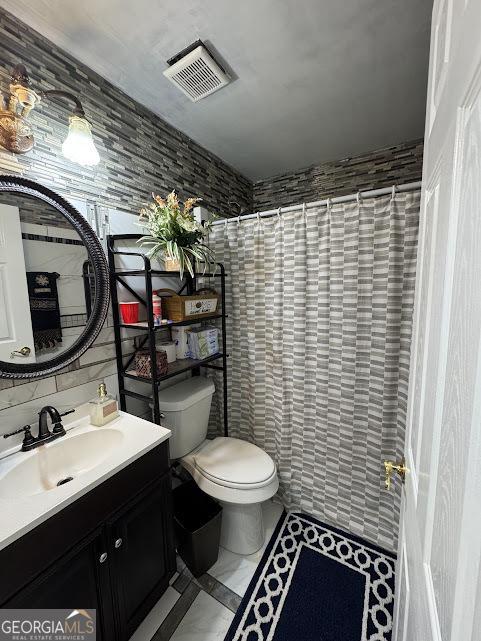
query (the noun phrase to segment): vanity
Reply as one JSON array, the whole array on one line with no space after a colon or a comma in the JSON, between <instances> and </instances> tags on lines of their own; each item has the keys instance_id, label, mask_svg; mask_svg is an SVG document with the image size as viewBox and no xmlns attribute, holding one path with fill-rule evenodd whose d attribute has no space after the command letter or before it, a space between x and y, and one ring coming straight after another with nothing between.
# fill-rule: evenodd
<instances>
[{"instance_id":1,"label":"vanity","mask_svg":"<svg viewBox=\"0 0 481 641\"><path fill-rule=\"evenodd\" d=\"M97 638L106 641L128 640L143 619L166 589L175 571L175 552L172 524L172 509L168 446L169 430L122 412L119 417L104 427L91 427L86 408L80 408L66 426L65 436L30 452L18 452L0 460L0 568L0 608L95 608L97 615Z\"/></svg>"}]
</instances>

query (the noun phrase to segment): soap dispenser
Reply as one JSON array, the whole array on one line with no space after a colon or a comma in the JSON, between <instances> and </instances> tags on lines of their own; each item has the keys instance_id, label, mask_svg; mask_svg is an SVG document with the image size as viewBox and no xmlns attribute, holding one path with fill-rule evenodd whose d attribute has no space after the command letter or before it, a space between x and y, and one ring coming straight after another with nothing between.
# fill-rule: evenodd
<instances>
[{"instance_id":1,"label":"soap dispenser","mask_svg":"<svg viewBox=\"0 0 481 641\"><path fill-rule=\"evenodd\" d=\"M90 420L92 425L97 426L102 426L119 416L119 413L117 400L108 394L105 383L100 383L98 390L98 397L90 401Z\"/></svg>"}]
</instances>

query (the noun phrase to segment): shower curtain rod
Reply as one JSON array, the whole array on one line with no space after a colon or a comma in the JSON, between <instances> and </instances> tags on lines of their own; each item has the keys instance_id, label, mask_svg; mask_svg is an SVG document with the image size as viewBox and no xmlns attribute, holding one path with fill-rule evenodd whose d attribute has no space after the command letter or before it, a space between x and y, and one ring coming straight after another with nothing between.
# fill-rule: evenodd
<instances>
[{"instance_id":1,"label":"shower curtain rod","mask_svg":"<svg viewBox=\"0 0 481 641\"><path fill-rule=\"evenodd\" d=\"M398 193L413 191L421 188L421 181L417 181L409 183L371 190L361 191L353 194L342 196L311 202L268 210L263 212L248 214L215 220L212 225L226 224L228 222L236 222L261 217L270 217L282 213L287 213L296 211L305 207L306 209L330 204L343 203L353 201L359 198L368 198L392 194L393 190Z\"/></svg>"}]
</instances>

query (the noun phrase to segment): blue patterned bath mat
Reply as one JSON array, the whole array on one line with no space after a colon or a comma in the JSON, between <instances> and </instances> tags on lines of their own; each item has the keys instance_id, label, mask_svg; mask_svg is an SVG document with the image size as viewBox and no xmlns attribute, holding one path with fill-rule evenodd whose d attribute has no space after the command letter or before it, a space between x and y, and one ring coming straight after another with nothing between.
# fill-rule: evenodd
<instances>
[{"instance_id":1,"label":"blue patterned bath mat","mask_svg":"<svg viewBox=\"0 0 481 641\"><path fill-rule=\"evenodd\" d=\"M311 517L298 513L288 513L281 518L226 636L225 641L390 641L393 615L395 556L359 538L326 525Z\"/></svg>"}]
</instances>

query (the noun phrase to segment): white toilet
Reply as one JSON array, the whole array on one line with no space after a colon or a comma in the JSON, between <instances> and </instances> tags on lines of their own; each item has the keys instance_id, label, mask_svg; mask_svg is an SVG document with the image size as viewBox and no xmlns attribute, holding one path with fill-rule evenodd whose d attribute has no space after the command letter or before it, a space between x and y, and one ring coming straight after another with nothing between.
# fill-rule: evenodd
<instances>
[{"instance_id":1,"label":"white toilet","mask_svg":"<svg viewBox=\"0 0 481 641\"><path fill-rule=\"evenodd\" d=\"M172 459L178 459L203 491L219 501L223 507L221 545L231 551L243 555L254 553L264 545L265 534L262 515L261 502L270 499L278 490L278 480L275 464L269 455L255 445L239 439L228 437L218 437L212 440L206 439L211 402L215 388L212 381L199 376L190 378L159 392L160 411L166 416L161 423L171 429L170 454Z\"/></svg>"}]
</instances>

